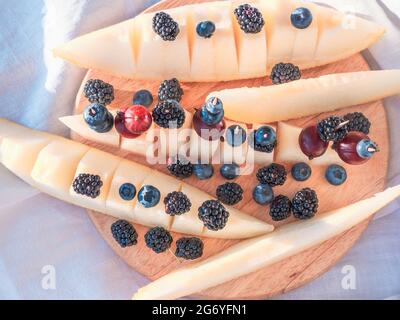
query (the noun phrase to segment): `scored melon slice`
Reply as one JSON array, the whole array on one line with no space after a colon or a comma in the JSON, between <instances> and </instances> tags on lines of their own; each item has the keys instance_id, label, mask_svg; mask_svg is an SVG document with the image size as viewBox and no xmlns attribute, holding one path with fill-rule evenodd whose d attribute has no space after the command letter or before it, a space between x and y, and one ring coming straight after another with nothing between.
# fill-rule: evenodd
<instances>
[{"instance_id":1,"label":"scored melon slice","mask_svg":"<svg viewBox=\"0 0 400 320\"><path fill-rule=\"evenodd\" d=\"M63 200L68 200L70 187L73 181L79 163L85 154L89 151L89 147L85 145L77 144L65 139L61 139L52 142L41 150L33 167L31 174L32 179L34 180L36 185L40 185L40 188L49 194Z\"/></svg>"},{"instance_id":2,"label":"scored melon slice","mask_svg":"<svg viewBox=\"0 0 400 320\"><path fill-rule=\"evenodd\" d=\"M153 170L144 180L141 187L146 185L150 185L155 187L159 190L161 195L159 203L155 206L151 208L145 208L140 202L136 202L132 217L132 221L139 222L144 225L153 227L160 226L170 230L172 222L172 216L167 214L165 210L164 198L166 197L168 193L175 191L179 191L180 187L180 181L174 178L157 171Z\"/></svg>"},{"instance_id":3,"label":"scored melon slice","mask_svg":"<svg viewBox=\"0 0 400 320\"><path fill-rule=\"evenodd\" d=\"M218 254L200 262L185 267L166 275L138 290L133 298L139 300L177 299L218 285L258 270L315 246L357 225L375 213L400 196L400 185L378 194L373 197L333 211L320 215L313 219L294 223L282 227L270 234L241 242Z\"/></svg>"},{"instance_id":4,"label":"scored melon slice","mask_svg":"<svg viewBox=\"0 0 400 320\"><path fill-rule=\"evenodd\" d=\"M145 78L160 78L167 79L174 77L181 79L188 79L190 76L190 54L188 29L186 8L174 9L165 10L179 25L180 32L174 41L165 41L158 35L154 32L152 28L154 13L137 16L135 24L139 29L140 38L138 37L139 44L134 45L138 47L137 66L137 70L138 74L146 75Z\"/></svg>"},{"instance_id":5,"label":"scored melon slice","mask_svg":"<svg viewBox=\"0 0 400 320\"><path fill-rule=\"evenodd\" d=\"M275 152L275 161L279 163L293 163L304 162L309 163L312 165L322 165L339 164L343 164L343 162L335 151L330 147L329 147L324 155L320 157L310 160L302 151L299 145L299 136L303 128L301 128L284 123L280 122L278 125L277 138L278 143Z\"/></svg>"},{"instance_id":6,"label":"scored melon slice","mask_svg":"<svg viewBox=\"0 0 400 320\"><path fill-rule=\"evenodd\" d=\"M120 145L120 136L115 127L115 126L108 132L103 133L99 133L90 128L83 118L83 113L78 115L74 115L70 116L60 117L59 120L71 130L77 133L82 137L90 140L96 142L117 147ZM118 111L110 111L114 118L117 112Z\"/></svg>"},{"instance_id":7,"label":"scored melon slice","mask_svg":"<svg viewBox=\"0 0 400 320\"><path fill-rule=\"evenodd\" d=\"M74 191L72 181L70 188L70 195L76 205L77 204L83 207L104 212L106 211L106 201L114 173L121 159L102 151L91 148L84 156L79 163L73 180L80 174L86 174L99 175L103 184L100 190L100 195L93 199L84 195L79 194Z\"/></svg>"},{"instance_id":8,"label":"scored melon slice","mask_svg":"<svg viewBox=\"0 0 400 320\"><path fill-rule=\"evenodd\" d=\"M355 105L363 104L377 100L400 93L400 70L383 70L381 71L368 71L338 74L328 75L316 78L295 81L286 84L251 88L245 87L233 89L227 89L217 92L210 93L208 98L217 97L223 100L226 118L233 120L248 123L269 123L298 118L331 111Z\"/></svg>"},{"instance_id":9,"label":"scored melon slice","mask_svg":"<svg viewBox=\"0 0 400 320\"><path fill-rule=\"evenodd\" d=\"M137 202L137 193L140 189L145 178L150 175L152 170L149 168L132 162L127 160L122 160L119 164L113 176L109 192L107 197L106 204L107 212L112 213L122 219L133 220L133 214L136 202ZM133 200L127 201L121 198L119 191L121 186L126 183L129 183L135 186L136 190L136 195Z\"/></svg>"}]
</instances>

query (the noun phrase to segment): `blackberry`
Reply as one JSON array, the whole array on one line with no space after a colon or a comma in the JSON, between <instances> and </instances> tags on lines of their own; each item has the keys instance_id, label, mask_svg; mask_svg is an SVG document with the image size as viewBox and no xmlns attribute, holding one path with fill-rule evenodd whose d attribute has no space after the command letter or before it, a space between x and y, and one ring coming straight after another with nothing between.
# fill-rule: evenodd
<instances>
[{"instance_id":1,"label":"blackberry","mask_svg":"<svg viewBox=\"0 0 400 320\"><path fill-rule=\"evenodd\" d=\"M270 165L262 168L258 170L257 174L257 178L260 183L263 184L267 184L273 187L277 186L282 185L286 182L287 177L287 173L285 167L279 164L274 163Z\"/></svg>"},{"instance_id":2,"label":"blackberry","mask_svg":"<svg viewBox=\"0 0 400 320\"><path fill-rule=\"evenodd\" d=\"M241 29L246 33L259 33L262 29L265 23L265 22L261 13L258 9L248 4L244 4L233 10Z\"/></svg>"},{"instance_id":3,"label":"blackberry","mask_svg":"<svg viewBox=\"0 0 400 320\"><path fill-rule=\"evenodd\" d=\"M162 227L154 227L149 230L145 235L145 242L148 248L152 249L156 254L161 253L165 251L170 248L173 239L170 233Z\"/></svg>"},{"instance_id":4,"label":"blackberry","mask_svg":"<svg viewBox=\"0 0 400 320\"><path fill-rule=\"evenodd\" d=\"M85 97L92 103L99 103L103 105L107 105L111 103L114 99L114 89L112 85L98 79L90 79L85 83L83 91Z\"/></svg>"},{"instance_id":5,"label":"blackberry","mask_svg":"<svg viewBox=\"0 0 400 320\"><path fill-rule=\"evenodd\" d=\"M232 183L228 182L224 184L217 187L216 194L217 198L223 203L229 205L234 205L240 202L243 198L243 190L241 186L236 183Z\"/></svg>"},{"instance_id":6,"label":"blackberry","mask_svg":"<svg viewBox=\"0 0 400 320\"><path fill-rule=\"evenodd\" d=\"M172 17L168 14L164 12L160 12L155 14L153 18L153 28L154 32L160 36L164 41L174 41L179 33L180 32L178 23L174 21Z\"/></svg>"},{"instance_id":7,"label":"blackberry","mask_svg":"<svg viewBox=\"0 0 400 320\"><path fill-rule=\"evenodd\" d=\"M175 78L172 79L163 81L160 86L158 90L158 101L174 100L178 102L180 102L184 93L183 90L180 85L179 81Z\"/></svg>"},{"instance_id":8,"label":"blackberry","mask_svg":"<svg viewBox=\"0 0 400 320\"><path fill-rule=\"evenodd\" d=\"M282 195L278 195L280 196L275 197L270 207L270 211L269 213L273 221L281 221L286 219L290 217L291 213L292 205L290 199L287 197Z\"/></svg>"},{"instance_id":9,"label":"blackberry","mask_svg":"<svg viewBox=\"0 0 400 320\"><path fill-rule=\"evenodd\" d=\"M174 192L169 193L164 199L164 201L166 213L172 216L177 215L181 215L185 213L190 211L191 205L191 203L188 197L183 193L174 191Z\"/></svg>"},{"instance_id":10,"label":"blackberry","mask_svg":"<svg viewBox=\"0 0 400 320\"><path fill-rule=\"evenodd\" d=\"M294 216L298 219L303 220L309 219L314 217L317 212L318 208L318 203L319 203L317 195L315 191L309 188L305 188L296 193L292 201L292 208Z\"/></svg>"},{"instance_id":11,"label":"blackberry","mask_svg":"<svg viewBox=\"0 0 400 320\"><path fill-rule=\"evenodd\" d=\"M216 231L220 230L224 228L228 220L229 216L229 212L225 208L219 201L215 200L206 200L198 209L198 216L200 220L204 223L205 227L211 230Z\"/></svg>"},{"instance_id":12,"label":"blackberry","mask_svg":"<svg viewBox=\"0 0 400 320\"><path fill-rule=\"evenodd\" d=\"M84 195L91 198L95 198L99 196L100 194L100 190L103 185L103 183L99 175L85 174L79 174L75 179L73 182L73 190L78 194Z\"/></svg>"},{"instance_id":13,"label":"blackberry","mask_svg":"<svg viewBox=\"0 0 400 320\"><path fill-rule=\"evenodd\" d=\"M272 79L273 84L280 84L287 83L292 81L299 80L301 77L301 73L299 67L296 66L290 63L279 63L273 67L270 77L271 81Z\"/></svg>"},{"instance_id":14,"label":"blackberry","mask_svg":"<svg viewBox=\"0 0 400 320\"><path fill-rule=\"evenodd\" d=\"M128 246L132 246L137 244L137 241L138 235L135 229L128 221L124 220L118 220L111 225L111 230L113 237L118 243L122 248L124 248Z\"/></svg>"},{"instance_id":15,"label":"blackberry","mask_svg":"<svg viewBox=\"0 0 400 320\"><path fill-rule=\"evenodd\" d=\"M276 147L277 145L277 141L276 139L273 143L267 144L263 144L257 143L255 136L256 132L255 130L249 137L249 142L251 147L256 151L264 153L272 153Z\"/></svg>"},{"instance_id":16,"label":"blackberry","mask_svg":"<svg viewBox=\"0 0 400 320\"><path fill-rule=\"evenodd\" d=\"M317 130L320 137L325 143L330 141L337 142L343 140L349 132L348 127L343 117L332 116L327 118L320 121L317 126Z\"/></svg>"},{"instance_id":17,"label":"blackberry","mask_svg":"<svg viewBox=\"0 0 400 320\"><path fill-rule=\"evenodd\" d=\"M158 125L163 128L181 128L185 121L186 117L185 113L183 109L179 104L179 103L173 100L168 100L166 101L162 101L157 104L152 113L153 121Z\"/></svg>"},{"instance_id":18,"label":"blackberry","mask_svg":"<svg viewBox=\"0 0 400 320\"><path fill-rule=\"evenodd\" d=\"M361 132L367 135L370 133L371 122L369 120L364 114L359 112L354 112L356 113L350 113L344 116L344 120L349 121L350 121L348 125L348 130L351 132Z\"/></svg>"},{"instance_id":19,"label":"blackberry","mask_svg":"<svg viewBox=\"0 0 400 320\"><path fill-rule=\"evenodd\" d=\"M177 157L176 159L171 160L169 166L168 164L167 168L171 174L179 178L186 178L190 177L193 173L194 167L192 163L188 160L181 157Z\"/></svg>"},{"instance_id":20,"label":"blackberry","mask_svg":"<svg viewBox=\"0 0 400 320\"><path fill-rule=\"evenodd\" d=\"M190 237L184 237L176 241L176 248L175 255L180 258L182 258L188 260L193 260L198 258L202 256L203 255L203 251L204 245L201 239L194 237L188 238Z\"/></svg>"}]
</instances>

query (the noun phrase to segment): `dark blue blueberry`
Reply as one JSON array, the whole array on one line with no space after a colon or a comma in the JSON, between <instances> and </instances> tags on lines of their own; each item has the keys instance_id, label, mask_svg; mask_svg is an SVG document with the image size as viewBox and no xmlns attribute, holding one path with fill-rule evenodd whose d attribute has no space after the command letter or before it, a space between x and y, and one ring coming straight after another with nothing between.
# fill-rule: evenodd
<instances>
[{"instance_id":1,"label":"dark blue blueberry","mask_svg":"<svg viewBox=\"0 0 400 320\"><path fill-rule=\"evenodd\" d=\"M304 29L308 28L311 24L313 20L313 17L311 12L308 8L301 7L294 10L291 15L291 22L294 27L300 29Z\"/></svg>"},{"instance_id":2,"label":"dark blue blueberry","mask_svg":"<svg viewBox=\"0 0 400 320\"><path fill-rule=\"evenodd\" d=\"M304 163L298 163L294 165L291 170L292 177L297 181L302 182L307 180L311 177L312 171L311 167L308 164Z\"/></svg>"},{"instance_id":3,"label":"dark blue blueberry","mask_svg":"<svg viewBox=\"0 0 400 320\"><path fill-rule=\"evenodd\" d=\"M241 145L245 142L247 138L247 134L245 129L244 129L238 125L233 125L227 128L225 138L226 136L226 141L230 146L237 147Z\"/></svg>"},{"instance_id":4,"label":"dark blue blueberry","mask_svg":"<svg viewBox=\"0 0 400 320\"><path fill-rule=\"evenodd\" d=\"M194 173L196 177L200 180L206 180L212 177L214 173L214 170L212 165L210 164L195 164L194 167Z\"/></svg>"},{"instance_id":5,"label":"dark blue blueberry","mask_svg":"<svg viewBox=\"0 0 400 320\"><path fill-rule=\"evenodd\" d=\"M275 130L272 127L268 126L262 126L256 130L254 135L256 144L257 144L263 147L267 146L274 145L277 139Z\"/></svg>"},{"instance_id":6,"label":"dark blue blueberry","mask_svg":"<svg viewBox=\"0 0 400 320\"><path fill-rule=\"evenodd\" d=\"M274 199L274 193L272 187L268 185L263 184L257 185L253 191L253 198L258 204L263 205L267 205L271 203Z\"/></svg>"},{"instance_id":7,"label":"dark blue blueberry","mask_svg":"<svg viewBox=\"0 0 400 320\"><path fill-rule=\"evenodd\" d=\"M328 182L333 185L336 186L342 185L347 179L347 173L345 169L341 166L337 165L332 165L327 168L325 176Z\"/></svg>"},{"instance_id":8,"label":"dark blue blueberry","mask_svg":"<svg viewBox=\"0 0 400 320\"><path fill-rule=\"evenodd\" d=\"M134 185L130 183L125 183L123 184L122 184L119 190L120 197L124 200L127 201L133 200L136 194L136 189Z\"/></svg>"},{"instance_id":9,"label":"dark blue blueberry","mask_svg":"<svg viewBox=\"0 0 400 320\"><path fill-rule=\"evenodd\" d=\"M216 29L215 25L213 22L209 21L203 21L198 24L196 28L197 33L200 37L209 38L212 36Z\"/></svg>"},{"instance_id":10,"label":"dark blue blueberry","mask_svg":"<svg viewBox=\"0 0 400 320\"><path fill-rule=\"evenodd\" d=\"M224 111L223 111L219 114L212 114L209 112L207 110L204 106L201 110L201 120L206 124L210 126L215 125L216 125L221 122L224 117Z\"/></svg>"},{"instance_id":11,"label":"dark blue blueberry","mask_svg":"<svg viewBox=\"0 0 400 320\"><path fill-rule=\"evenodd\" d=\"M161 195L159 190L153 186L149 185L146 185L142 187L138 193L138 200L141 205L146 208L150 208L155 206L159 203Z\"/></svg>"},{"instance_id":12,"label":"dark blue blueberry","mask_svg":"<svg viewBox=\"0 0 400 320\"><path fill-rule=\"evenodd\" d=\"M378 145L374 142L368 139L363 139L365 140L361 140L357 145L356 149L357 153L361 158L365 159L369 159L379 150Z\"/></svg>"},{"instance_id":13,"label":"dark blue blueberry","mask_svg":"<svg viewBox=\"0 0 400 320\"><path fill-rule=\"evenodd\" d=\"M133 98L133 104L136 105L141 105L147 107L151 106L153 102L153 97L150 91L146 90L141 90L136 92Z\"/></svg>"},{"instance_id":14,"label":"dark blue blueberry","mask_svg":"<svg viewBox=\"0 0 400 320\"><path fill-rule=\"evenodd\" d=\"M240 175L240 167L236 164L225 164L221 166L220 171L221 176L228 180L232 180L236 178Z\"/></svg>"},{"instance_id":15,"label":"dark blue blueberry","mask_svg":"<svg viewBox=\"0 0 400 320\"><path fill-rule=\"evenodd\" d=\"M222 101L218 98L214 97L212 97L208 99L205 105L206 110L210 113L216 115L220 114L224 110Z\"/></svg>"},{"instance_id":16,"label":"dark blue blueberry","mask_svg":"<svg viewBox=\"0 0 400 320\"><path fill-rule=\"evenodd\" d=\"M89 126L93 130L100 133L104 133L110 131L114 124L114 120L112 115L103 104L93 103L87 107L84 111L83 116L85 121Z\"/></svg>"}]
</instances>

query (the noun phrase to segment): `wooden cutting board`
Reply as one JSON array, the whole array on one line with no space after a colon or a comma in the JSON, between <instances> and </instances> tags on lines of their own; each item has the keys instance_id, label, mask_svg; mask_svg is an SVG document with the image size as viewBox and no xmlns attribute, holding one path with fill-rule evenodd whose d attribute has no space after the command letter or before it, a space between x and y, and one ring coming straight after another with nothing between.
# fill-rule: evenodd
<instances>
[{"instance_id":1,"label":"wooden cutting board","mask_svg":"<svg viewBox=\"0 0 400 320\"><path fill-rule=\"evenodd\" d=\"M246 299L265 298L289 291L305 284L318 277L339 261L355 243L367 227L369 221L365 221L357 226L319 245L261 270L196 294L196 298L223 299ZM289 177L285 185L274 189L276 195L283 194L291 197L299 190L305 187L311 187L317 191L320 201L320 213L356 202L384 189L388 165L389 149L389 141L386 115L382 102L375 102L366 105L348 108L337 112L290 121L290 123L301 126L316 122L320 118L334 114L342 115L349 112L362 111L371 119L372 125L371 137L378 142L382 151L364 166L347 166L349 180L341 187L334 187L328 184L324 177L325 167L313 167L313 176L308 182L300 183ZM89 210L91 219L102 236L116 253L130 266L152 281L180 267L193 263L177 260L173 254L175 246L165 253L157 255L145 246L144 235L148 228L135 224L139 237L138 245L122 250L111 237L110 226L116 219ZM160 82L134 81L116 78L95 70L89 70L83 84L89 79L101 79L113 85L115 89L115 99L109 109L131 105L133 93L140 89L149 89L155 96ZM209 92L226 88L249 86L271 85L270 79L264 78L220 83L183 83L185 93L182 104L188 111L201 106ZM245 191L244 199L237 207L245 212L273 224L277 227L292 220L279 223L272 222L268 214L269 207L258 206L252 199L252 190L257 184L255 173L251 176L240 177L237 181ZM303 72L303 79L334 73L370 70L362 55L358 54L346 60L337 63ZM218 173L219 167L215 166L215 176L209 181L199 181L194 177L188 178L187 182L215 196L216 186L226 182ZM203 259L223 250L238 242L233 241L210 239L206 238ZM72 133L72 138L141 163L146 164L145 159L108 147L90 142ZM191 3L206 2L202 0L164 0L146 11L154 11ZM80 89L77 98L75 113L81 113L88 104ZM164 165L155 165L156 169L168 173ZM173 233L174 242L183 235ZM291 170L288 164L286 169Z\"/></svg>"}]
</instances>

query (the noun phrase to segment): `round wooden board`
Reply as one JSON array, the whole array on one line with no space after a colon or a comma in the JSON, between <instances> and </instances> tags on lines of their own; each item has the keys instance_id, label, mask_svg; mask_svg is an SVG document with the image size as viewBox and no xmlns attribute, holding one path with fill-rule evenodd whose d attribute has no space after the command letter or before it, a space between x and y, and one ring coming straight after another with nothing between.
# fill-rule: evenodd
<instances>
[{"instance_id":1,"label":"round wooden board","mask_svg":"<svg viewBox=\"0 0 400 320\"><path fill-rule=\"evenodd\" d=\"M221 299L246 299L267 298L296 288L318 277L336 263L354 244L368 226L368 220L357 226L323 243L289 258L253 273L196 294L196 298ZM295 182L290 176L285 186L274 189L276 195L283 194L292 197L295 192L304 187L311 187L317 191L320 201L320 212L331 210L356 202L384 189L389 157L389 140L386 115L382 102L375 102L366 105L348 108L334 113L342 115L349 112L362 111L369 117L373 125L371 135L379 144L382 151L364 166L347 166L349 179L343 186L335 187L328 184L324 178L325 167L314 167L312 178L304 183ZM115 219L89 210L91 219L102 236L117 254L131 267L152 280L156 279L180 267L194 262L179 261L173 256L174 247L168 252L156 255L144 245L143 237L148 228L139 225L135 226L139 235L139 245L122 250L111 237L110 228ZM265 78L220 83L183 83L185 93L182 104L188 111L201 106L209 92L220 89L247 86L271 85L270 79ZM88 79L101 79L112 84L115 89L115 99L109 109L130 105L134 91L146 88L156 96L159 82L135 81L116 78L95 70L90 70L82 84ZM245 191L244 199L237 207L247 213L273 224L278 227L283 224L272 222L268 214L268 208L257 205L252 199L252 190L257 183L255 173L251 176L240 177L237 181ZM346 60L326 66L304 71L303 78L308 78L335 73L370 70L361 53ZM210 181L199 181L194 177L189 178L187 182L214 195L216 187L225 181L218 173L219 168L215 167L215 175ZM237 242L204 238L205 246L204 259L223 250ZM141 163L146 164L145 159L109 147L89 142L73 133L71 138ZM165 0L147 10L153 11L190 3L205 2L204 0ZM314 122L330 113L289 121L293 124L303 126ZM80 114L88 102L79 90L75 112ZM167 173L165 165L155 165L154 168ZM173 233L173 237L176 241L181 235ZM290 218L286 223L293 222Z\"/></svg>"}]
</instances>

